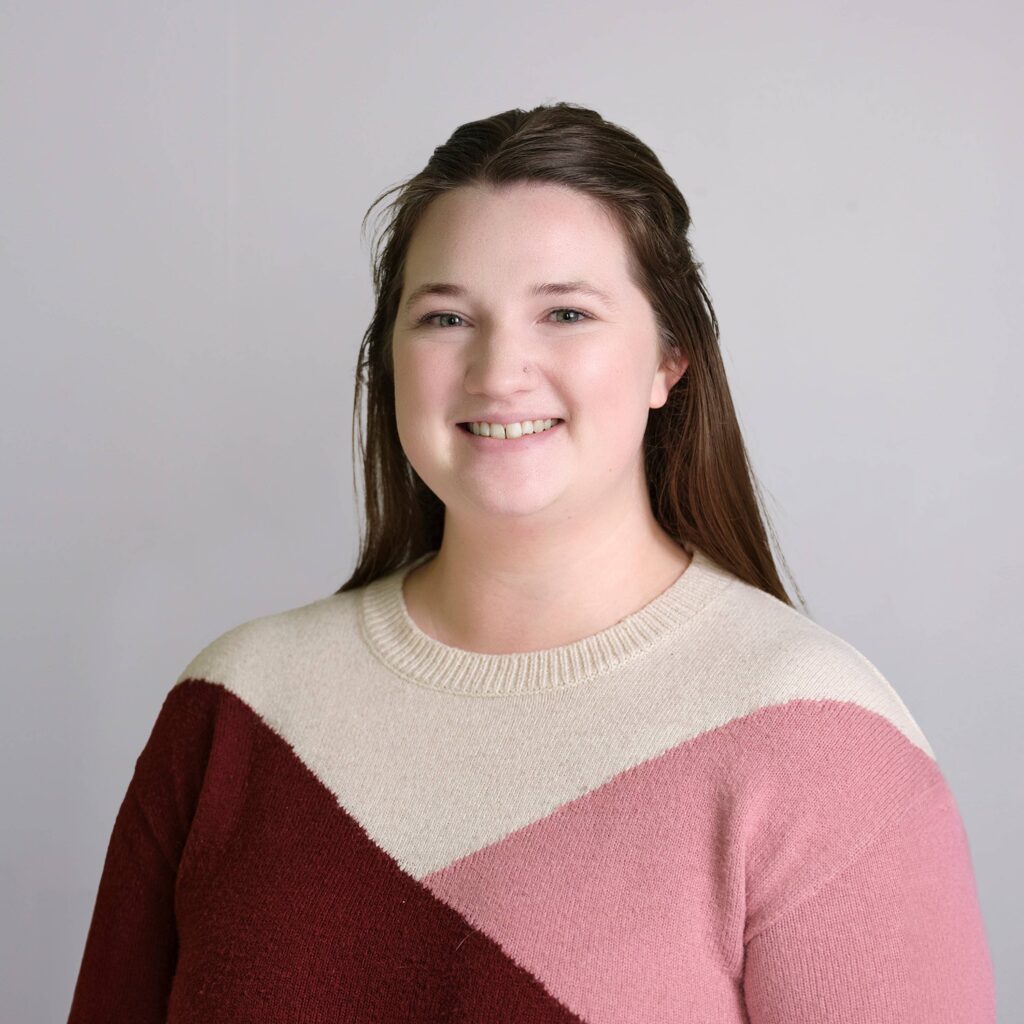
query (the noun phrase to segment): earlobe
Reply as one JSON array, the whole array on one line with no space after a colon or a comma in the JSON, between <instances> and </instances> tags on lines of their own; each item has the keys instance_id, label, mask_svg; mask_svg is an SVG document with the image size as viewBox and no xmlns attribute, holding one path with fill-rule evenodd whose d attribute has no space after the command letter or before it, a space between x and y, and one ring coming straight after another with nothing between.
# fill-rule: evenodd
<instances>
[{"instance_id":1,"label":"earlobe","mask_svg":"<svg viewBox=\"0 0 1024 1024\"><path fill-rule=\"evenodd\" d=\"M689 363L688 357L684 354L677 354L667 360L662 364L665 371L666 391L670 391L678 382L687 371Z\"/></svg>"},{"instance_id":2,"label":"earlobe","mask_svg":"<svg viewBox=\"0 0 1024 1024\"><path fill-rule=\"evenodd\" d=\"M652 394L650 408L660 408L666 404L672 389L685 372L685 365L682 369L674 368L670 373L660 374L663 384L654 388L658 395Z\"/></svg>"},{"instance_id":3,"label":"earlobe","mask_svg":"<svg viewBox=\"0 0 1024 1024\"><path fill-rule=\"evenodd\" d=\"M689 362L688 357L682 353L675 352L662 362L657 372L652 390L650 408L661 408L667 401L672 389L687 371Z\"/></svg>"}]
</instances>

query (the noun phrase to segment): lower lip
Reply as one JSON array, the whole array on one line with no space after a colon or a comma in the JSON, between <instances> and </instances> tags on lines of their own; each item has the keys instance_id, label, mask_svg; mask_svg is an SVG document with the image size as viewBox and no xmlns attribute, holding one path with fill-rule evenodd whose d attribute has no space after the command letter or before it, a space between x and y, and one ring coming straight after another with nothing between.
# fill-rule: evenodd
<instances>
[{"instance_id":1,"label":"lower lip","mask_svg":"<svg viewBox=\"0 0 1024 1024\"><path fill-rule=\"evenodd\" d=\"M560 433L566 422L562 421L539 433L525 434L518 438L512 439L495 438L487 436L477 435L459 425L455 428L470 444L481 451L498 452L509 452L532 450L546 443L552 437Z\"/></svg>"}]
</instances>

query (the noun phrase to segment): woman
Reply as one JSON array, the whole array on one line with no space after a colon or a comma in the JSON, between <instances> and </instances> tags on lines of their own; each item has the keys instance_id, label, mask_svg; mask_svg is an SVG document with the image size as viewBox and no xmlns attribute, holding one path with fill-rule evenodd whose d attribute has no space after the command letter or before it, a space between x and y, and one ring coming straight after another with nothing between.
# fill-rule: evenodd
<instances>
[{"instance_id":1,"label":"woman","mask_svg":"<svg viewBox=\"0 0 1024 1024\"><path fill-rule=\"evenodd\" d=\"M366 528L356 571L334 595L230 629L195 656L167 695L115 823L69 1019L81 1021L442 1021L992 1022L992 971L963 823L928 742L893 688L861 654L792 606L779 579L720 358L717 323L688 240L688 206L654 154L638 138L587 109L558 103L463 124L400 191L374 270L377 306L360 353L354 429L367 387L367 438L357 445L365 474Z\"/></svg>"}]
</instances>

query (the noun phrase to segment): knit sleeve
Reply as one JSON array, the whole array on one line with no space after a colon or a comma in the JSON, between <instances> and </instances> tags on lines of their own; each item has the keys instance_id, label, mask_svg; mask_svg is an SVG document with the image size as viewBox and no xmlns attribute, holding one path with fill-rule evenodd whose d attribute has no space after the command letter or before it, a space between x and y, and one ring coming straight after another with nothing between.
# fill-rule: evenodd
<instances>
[{"instance_id":1,"label":"knit sleeve","mask_svg":"<svg viewBox=\"0 0 1024 1024\"><path fill-rule=\"evenodd\" d=\"M908 1024L913 1021L931 1024L992 1024L995 1020L994 982L966 833L948 784L940 777L897 819L849 862L748 939L744 964L744 993L751 1024Z\"/></svg>"},{"instance_id":2,"label":"knit sleeve","mask_svg":"<svg viewBox=\"0 0 1024 1024\"><path fill-rule=\"evenodd\" d=\"M216 719L217 688L191 680L174 686L165 698L116 815L105 858L70 1011L69 1024L156 1024L167 1019L167 1004L177 960L178 940L175 919L175 892L180 865L204 779Z\"/></svg>"}]
</instances>

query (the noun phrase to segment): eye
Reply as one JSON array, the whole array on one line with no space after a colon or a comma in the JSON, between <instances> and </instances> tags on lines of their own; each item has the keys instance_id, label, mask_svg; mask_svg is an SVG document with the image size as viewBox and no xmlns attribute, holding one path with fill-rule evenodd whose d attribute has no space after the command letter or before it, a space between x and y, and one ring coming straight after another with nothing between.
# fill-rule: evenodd
<instances>
[{"instance_id":1,"label":"eye","mask_svg":"<svg viewBox=\"0 0 1024 1024\"><path fill-rule=\"evenodd\" d=\"M461 319L460 315L453 313L449 313L441 312L428 314L420 318L416 321L417 325L427 325L432 320L439 317L446 318L454 317L457 319Z\"/></svg>"},{"instance_id":2,"label":"eye","mask_svg":"<svg viewBox=\"0 0 1024 1024\"><path fill-rule=\"evenodd\" d=\"M590 315L580 310L573 308L564 308L553 310L552 313L564 312L574 314L580 319L569 320L560 322L567 323L578 323L585 319L591 319Z\"/></svg>"},{"instance_id":3,"label":"eye","mask_svg":"<svg viewBox=\"0 0 1024 1024\"><path fill-rule=\"evenodd\" d=\"M575 308L567 308L563 307L551 311L548 316L558 313L568 313L573 314L578 319L564 320L559 322L569 324L579 323L586 319L591 319L590 314ZM431 321L437 318L454 318L460 320L462 319L460 315L452 312L437 312L427 314L416 321L417 326L425 326ZM460 326L458 325L447 325L450 326Z\"/></svg>"}]
</instances>

